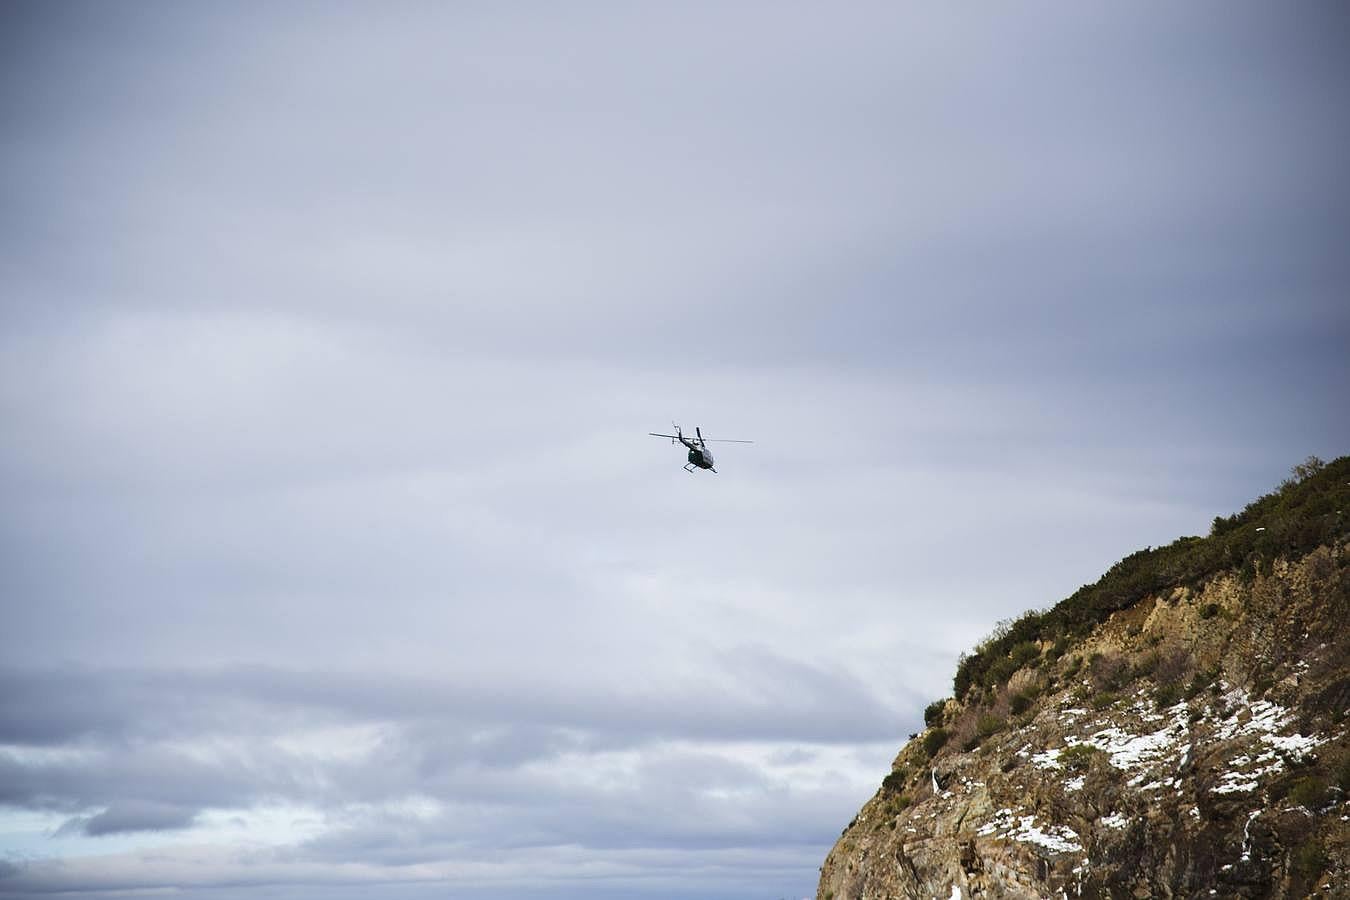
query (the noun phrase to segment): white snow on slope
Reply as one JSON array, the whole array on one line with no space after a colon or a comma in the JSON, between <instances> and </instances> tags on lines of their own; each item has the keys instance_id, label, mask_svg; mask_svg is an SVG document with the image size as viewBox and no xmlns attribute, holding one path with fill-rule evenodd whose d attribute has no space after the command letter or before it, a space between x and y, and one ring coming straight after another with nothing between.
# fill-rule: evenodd
<instances>
[{"instance_id":1,"label":"white snow on slope","mask_svg":"<svg viewBox=\"0 0 1350 900\"><path fill-rule=\"evenodd\" d=\"M1129 821L1125 816L1119 813L1113 813L1112 815L1104 817L1100 820L1104 826L1115 829L1121 829L1126 827Z\"/></svg>"},{"instance_id":2,"label":"white snow on slope","mask_svg":"<svg viewBox=\"0 0 1350 900\"><path fill-rule=\"evenodd\" d=\"M1034 815L1016 816L1011 809L1000 809L989 822L976 831L983 836L991 835L1034 844L1056 853L1069 852L1083 852L1083 847L1077 833L1066 826L1057 825L1037 826Z\"/></svg>"},{"instance_id":3,"label":"white snow on slope","mask_svg":"<svg viewBox=\"0 0 1350 900\"><path fill-rule=\"evenodd\" d=\"M1031 762L1039 768L1044 769L1059 769L1062 767L1058 760L1059 749L1051 749L1036 754L1031 757Z\"/></svg>"},{"instance_id":4,"label":"white snow on slope","mask_svg":"<svg viewBox=\"0 0 1350 900\"><path fill-rule=\"evenodd\" d=\"M1156 762L1187 733L1187 714L1185 704L1180 703L1170 709L1172 723L1157 731L1139 735L1115 726L1099 730L1085 740L1069 739L1070 743L1087 743L1109 754L1112 765L1119 769L1128 770Z\"/></svg>"},{"instance_id":5,"label":"white snow on slope","mask_svg":"<svg viewBox=\"0 0 1350 900\"><path fill-rule=\"evenodd\" d=\"M1237 709L1220 723L1214 735L1219 740L1230 740L1247 735L1259 735L1260 741L1272 748L1254 758L1244 753L1228 761L1231 769L1220 776L1219 784L1210 790L1218 794L1251 792L1258 789L1263 779L1286 768L1283 756L1298 760L1327 740L1300 734L1283 735L1277 733L1289 724L1293 714L1278 704L1265 700L1249 703L1248 692L1238 687L1224 694L1224 701L1237 705Z\"/></svg>"}]
</instances>

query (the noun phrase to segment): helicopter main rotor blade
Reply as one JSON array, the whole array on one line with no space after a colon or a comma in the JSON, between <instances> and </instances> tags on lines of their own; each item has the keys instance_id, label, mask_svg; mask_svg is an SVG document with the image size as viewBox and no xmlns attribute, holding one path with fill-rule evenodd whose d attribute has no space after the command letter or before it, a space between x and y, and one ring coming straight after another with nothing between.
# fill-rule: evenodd
<instances>
[{"instance_id":1,"label":"helicopter main rotor blade","mask_svg":"<svg viewBox=\"0 0 1350 900\"><path fill-rule=\"evenodd\" d=\"M699 440L706 442L722 442L745 443L753 443L756 441L750 440L722 439L705 439L700 437ZM655 436L677 440L681 439L683 435L677 435L658 433L647 433L651 436Z\"/></svg>"}]
</instances>

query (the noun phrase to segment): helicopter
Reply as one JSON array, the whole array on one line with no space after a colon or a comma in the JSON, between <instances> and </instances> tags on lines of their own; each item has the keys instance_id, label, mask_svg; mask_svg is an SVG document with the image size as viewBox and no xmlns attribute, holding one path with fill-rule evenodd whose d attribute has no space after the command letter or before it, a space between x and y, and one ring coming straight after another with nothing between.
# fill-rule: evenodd
<instances>
[{"instance_id":1,"label":"helicopter","mask_svg":"<svg viewBox=\"0 0 1350 900\"><path fill-rule=\"evenodd\" d=\"M682 467L688 472L692 474L696 468L700 468L709 470L716 474L713 455L707 447L708 439L703 439L699 426L695 428L696 437L691 439L684 436L680 427L672 422L676 434L649 433L649 435L667 438L671 439L671 443L679 442L688 448L688 462ZM725 439L710 439L716 442L753 443L753 441Z\"/></svg>"}]
</instances>

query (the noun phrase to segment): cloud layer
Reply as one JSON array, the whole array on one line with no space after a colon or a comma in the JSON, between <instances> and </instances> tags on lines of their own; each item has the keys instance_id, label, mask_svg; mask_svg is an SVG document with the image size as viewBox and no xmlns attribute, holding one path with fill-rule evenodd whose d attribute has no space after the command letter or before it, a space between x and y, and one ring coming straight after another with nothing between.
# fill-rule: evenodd
<instances>
[{"instance_id":1,"label":"cloud layer","mask_svg":"<svg viewBox=\"0 0 1350 900\"><path fill-rule=\"evenodd\" d=\"M185 7L9 4L0 16L0 493L0 896L267 888L277 896L772 897L809 895L826 846L878 781L926 702L949 691L956 657L1004 617L1055 602L1132 550L1195 532L1273 486L1297 460L1346 452L1350 333L1346 113L1348 15L1331 3L1290 11L1226 4L1061 7L1031 3L995 12L755 3L670 8L625 5ZM674 419L714 436L755 439L719 454L719 476L686 477L680 451L645 435Z\"/></svg>"}]
</instances>

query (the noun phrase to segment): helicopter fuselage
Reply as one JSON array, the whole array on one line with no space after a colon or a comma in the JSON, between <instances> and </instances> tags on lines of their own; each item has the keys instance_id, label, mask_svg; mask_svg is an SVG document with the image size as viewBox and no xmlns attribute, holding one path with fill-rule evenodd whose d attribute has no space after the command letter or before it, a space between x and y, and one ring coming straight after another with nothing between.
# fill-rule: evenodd
<instances>
[{"instance_id":1,"label":"helicopter fuselage","mask_svg":"<svg viewBox=\"0 0 1350 900\"><path fill-rule=\"evenodd\" d=\"M689 450L687 458L690 464L699 468L712 469L714 464L713 456L706 446L698 442L681 437L680 440Z\"/></svg>"}]
</instances>

